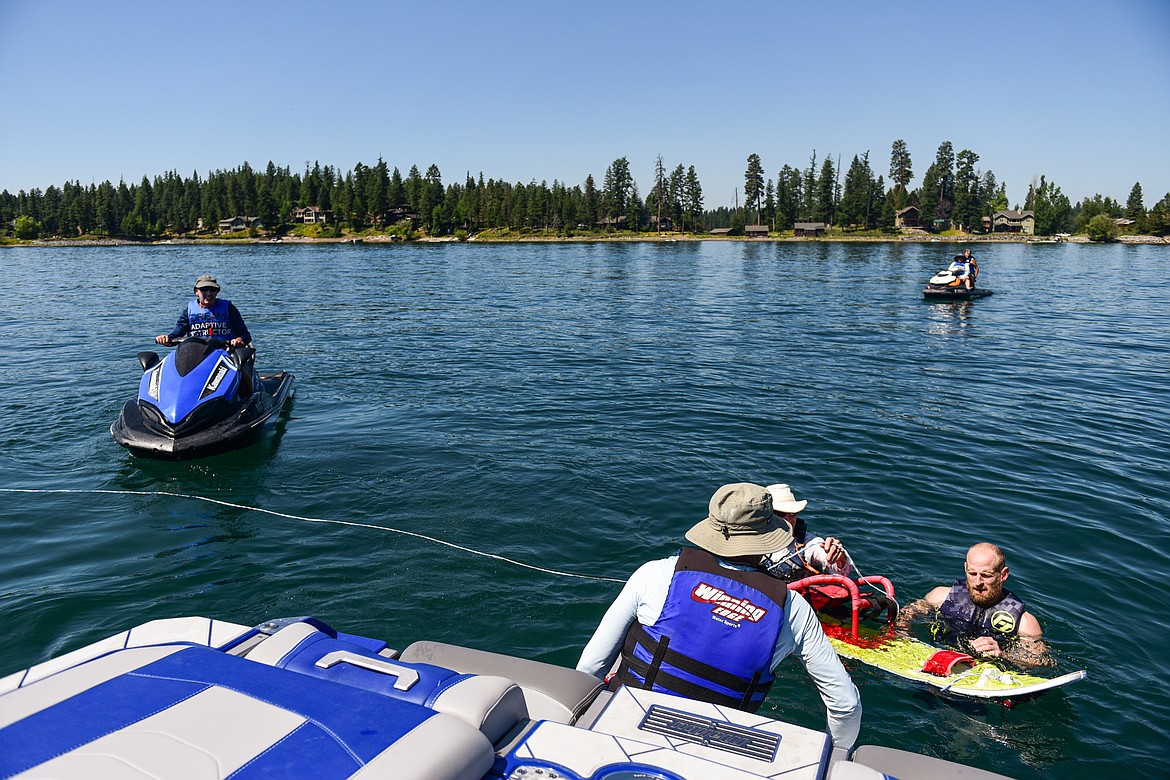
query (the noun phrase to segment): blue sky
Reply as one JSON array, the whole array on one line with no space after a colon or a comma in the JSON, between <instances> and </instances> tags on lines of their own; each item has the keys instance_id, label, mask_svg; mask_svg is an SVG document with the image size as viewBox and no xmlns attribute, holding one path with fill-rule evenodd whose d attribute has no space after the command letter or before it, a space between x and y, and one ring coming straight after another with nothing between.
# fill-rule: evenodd
<instances>
[{"instance_id":1,"label":"blue sky","mask_svg":"<svg viewBox=\"0 0 1170 780\"><path fill-rule=\"evenodd\" d=\"M1167 0L1047 0L962 2L845 0L746 2L513 2L282 1L176 3L165 0L0 0L0 82L4 88L0 126L0 188L14 192L66 182L136 181L174 169L184 176L268 161L300 171L313 160L345 170L383 158L402 172L436 163L446 184L482 172L486 178L581 184L590 173L600 185L607 165L625 156L644 196L660 153L668 167L695 165L708 207L733 204L750 153L759 154L769 179L785 164L804 168L813 152L849 161L868 150L875 172L888 176L891 143L904 138L912 155L916 187L943 140L980 155L979 167L1006 183L1011 204L1022 204L1030 182L1043 174L1074 201L1099 193L1124 202L1135 182L1141 182L1147 208L1170 191L1170 4Z\"/></svg>"}]
</instances>

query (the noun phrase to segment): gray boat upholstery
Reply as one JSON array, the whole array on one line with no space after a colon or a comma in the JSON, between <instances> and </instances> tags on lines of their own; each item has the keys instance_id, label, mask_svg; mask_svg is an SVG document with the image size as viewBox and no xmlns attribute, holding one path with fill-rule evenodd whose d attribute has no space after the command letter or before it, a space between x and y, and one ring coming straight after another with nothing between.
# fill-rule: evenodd
<instances>
[{"instance_id":1,"label":"gray boat upholstery","mask_svg":"<svg viewBox=\"0 0 1170 780\"><path fill-rule=\"evenodd\" d=\"M968 767L936 758L887 747L873 746L861 746L854 751L852 759L854 763L865 766L900 780L937 780L942 777L951 780L1011 780L1002 775L972 767ZM837 775L830 774L831 780Z\"/></svg>"},{"instance_id":2,"label":"gray boat upholstery","mask_svg":"<svg viewBox=\"0 0 1170 780\"><path fill-rule=\"evenodd\" d=\"M495 761L492 746L484 735L457 718L372 693L265 667L200 646L171 645L121 649L24 685L0 698L0 776L26 778L157 778L161 780L265 776L331 778L349 777L424 780L479 780Z\"/></svg>"},{"instance_id":3,"label":"gray boat upholstery","mask_svg":"<svg viewBox=\"0 0 1170 780\"><path fill-rule=\"evenodd\" d=\"M858 764L845 762L832 765L826 776L826 780L902 780L899 778L893 778L872 768ZM935 776L933 780L940 780Z\"/></svg>"},{"instance_id":4,"label":"gray boat upholstery","mask_svg":"<svg viewBox=\"0 0 1170 780\"><path fill-rule=\"evenodd\" d=\"M243 656L252 661L282 668L295 668L298 672L380 692L393 697L415 702L460 719L479 730L494 744L529 719L524 693L512 680L498 675L471 673L436 664L419 664L403 658L392 659L325 633L307 621L287 625ZM308 653L314 663L305 663L301 656Z\"/></svg>"},{"instance_id":5,"label":"gray boat upholstery","mask_svg":"<svg viewBox=\"0 0 1170 780\"><path fill-rule=\"evenodd\" d=\"M534 720L546 720L572 725L594 700L605 684L591 675L572 669L520 658L432 641L418 641L405 648L399 656L400 660L418 663L436 664L461 672L482 675L498 675L516 682L522 690L529 716Z\"/></svg>"}]
</instances>

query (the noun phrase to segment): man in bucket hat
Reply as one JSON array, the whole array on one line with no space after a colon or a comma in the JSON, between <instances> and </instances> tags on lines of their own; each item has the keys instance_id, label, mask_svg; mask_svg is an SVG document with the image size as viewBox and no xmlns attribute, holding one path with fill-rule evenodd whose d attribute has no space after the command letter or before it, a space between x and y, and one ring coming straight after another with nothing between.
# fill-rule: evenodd
<instances>
[{"instance_id":1,"label":"man in bucket hat","mask_svg":"<svg viewBox=\"0 0 1170 780\"><path fill-rule=\"evenodd\" d=\"M796 655L816 684L827 709L829 731L836 747L850 749L858 736L862 709L859 694L825 635L811 606L798 594L789 592L786 583L759 569L765 556L788 547L792 539L791 527L773 512L772 496L765 487L747 482L724 485L710 499L708 516L686 532L686 539L699 547L681 549L677 555L643 564L629 579L585 647L576 669L604 678L620 656L620 664L610 683L656 690L751 711L758 709L770 688L778 663L791 653Z\"/></svg>"},{"instance_id":2,"label":"man in bucket hat","mask_svg":"<svg viewBox=\"0 0 1170 780\"><path fill-rule=\"evenodd\" d=\"M234 347L242 347L251 342L251 335L238 310L229 300L218 298L220 286L215 276L204 273L196 279L194 286L196 297L182 312L174 328L170 333L157 336L156 343L169 346L174 339L184 336L221 339Z\"/></svg>"}]
</instances>

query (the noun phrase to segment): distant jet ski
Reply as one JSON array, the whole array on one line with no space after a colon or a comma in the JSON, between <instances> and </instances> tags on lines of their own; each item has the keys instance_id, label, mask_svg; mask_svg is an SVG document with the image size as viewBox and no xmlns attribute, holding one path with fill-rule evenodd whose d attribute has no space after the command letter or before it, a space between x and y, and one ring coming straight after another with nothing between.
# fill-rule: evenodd
<instances>
[{"instance_id":1,"label":"distant jet ski","mask_svg":"<svg viewBox=\"0 0 1170 780\"><path fill-rule=\"evenodd\" d=\"M144 371L137 397L128 401L110 429L115 441L141 457L176 460L201 457L241 448L259 440L265 424L293 395L293 375L284 371L273 374L257 374L252 367L255 351L251 348L231 348L223 341L216 339L187 338L178 342L177 349L162 359L154 352L140 352L138 356Z\"/></svg>"},{"instance_id":2,"label":"distant jet ski","mask_svg":"<svg viewBox=\"0 0 1170 780\"><path fill-rule=\"evenodd\" d=\"M942 299L961 300L985 297L994 294L990 289L975 287L970 289L966 288L962 280L949 270L942 270L932 276L923 289L923 296L929 299Z\"/></svg>"}]
</instances>

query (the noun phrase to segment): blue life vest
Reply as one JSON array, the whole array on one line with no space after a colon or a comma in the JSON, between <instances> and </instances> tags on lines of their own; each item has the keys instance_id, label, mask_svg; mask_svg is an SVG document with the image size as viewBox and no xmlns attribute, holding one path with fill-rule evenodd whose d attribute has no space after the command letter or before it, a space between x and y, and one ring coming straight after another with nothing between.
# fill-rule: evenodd
<instances>
[{"instance_id":1,"label":"blue life vest","mask_svg":"<svg viewBox=\"0 0 1170 780\"><path fill-rule=\"evenodd\" d=\"M981 636L990 636L998 641L1012 639L1017 636L1022 615L1026 612L1026 605L1010 591L1005 590L1003 598L990 608L979 607L971 599L964 580L959 579L952 587L940 608L940 612L950 632L960 638L973 638Z\"/></svg>"},{"instance_id":2,"label":"blue life vest","mask_svg":"<svg viewBox=\"0 0 1170 780\"><path fill-rule=\"evenodd\" d=\"M699 549L681 549L660 617L651 627L635 622L626 636L620 667L613 681L634 688L656 690L753 712L761 705L774 679L771 664L778 637L784 622L784 607L789 593L785 583L761 571L743 571L722 567L715 556Z\"/></svg>"},{"instance_id":3,"label":"blue life vest","mask_svg":"<svg viewBox=\"0 0 1170 780\"><path fill-rule=\"evenodd\" d=\"M197 300L190 301L187 307L187 314L189 327L188 336L210 339L214 338L229 341L234 337L229 322L229 301L225 299L217 299L211 308L202 308Z\"/></svg>"}]
</instances>

